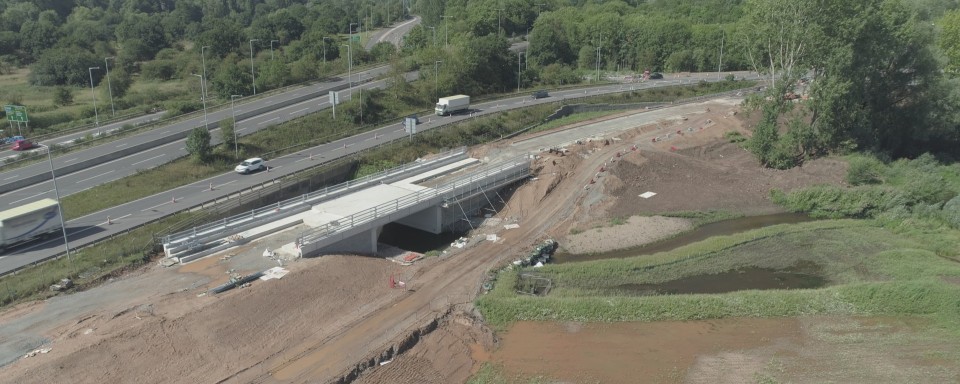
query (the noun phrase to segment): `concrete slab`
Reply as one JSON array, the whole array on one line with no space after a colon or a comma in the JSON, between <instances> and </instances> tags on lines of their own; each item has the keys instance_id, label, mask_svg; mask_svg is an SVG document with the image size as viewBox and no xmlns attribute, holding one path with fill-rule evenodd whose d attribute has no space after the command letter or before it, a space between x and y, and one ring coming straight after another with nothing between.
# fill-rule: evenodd
<instances>
[{"instance_id":1,"label":"concrete slab","mask_svg":"<svg viewBox=\"0 0 960 384\"><path fill-rule=\"evenodd\" d=\"M329 214L339 215L346 217L364 210L369 209L375 206L396 200L396 199L418 191L413 189L394 185L381 184L343 196L333 200L322 203L313 207L311 211Z\"/></svg>"},{"instance_id":2,"label":"concrete slab","mask_svg":"<svg viewBox=\"0 0 960 384\"><path fill-rule=\"evenodd\" d=\"M416 184L435 178L439 176L443 176L460 169L473 165L478 164L481 160L473 158L469 158L426 172L392 183L392 185L415 188L422 188L424 187Z\"/></svg>"}]
</instances>

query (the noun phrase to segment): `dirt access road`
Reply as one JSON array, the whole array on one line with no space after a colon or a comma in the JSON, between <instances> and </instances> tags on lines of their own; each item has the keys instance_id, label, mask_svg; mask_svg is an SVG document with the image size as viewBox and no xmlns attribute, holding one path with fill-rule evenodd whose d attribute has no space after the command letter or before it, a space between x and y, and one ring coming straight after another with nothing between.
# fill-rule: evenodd
<instances>
[{"instance_id":1,"label":"dirt access road","mask_svg":"<svg viewBox=\"0 0 960 384\"><path fill-rule=\"evenodd\" d=\"M503 239L496 242L482 241L463 250L412 266L404 272L413 277L409 291L387 288L387 279L398 267L383 259L341 256L304 260L289 266L291 274L284 278L217 296L197 296L207 288L224 280L226 269L258 270L256 263L244 267L232 261L218 261L219 254L175 270L147 269L137 276L88 291L91 296L124 296L123 304L58 312L56 318L40 329L26 327L50 340L51 353L17 361L0 370L4 381L23 383L49 383L68 377L77 382L330 382L350 375L368 362L460 303L471 303L485 274L497 264L525 253L547 235L567 234L569 226L592 219L609 207L603 191L616 186L590 185L601 167L634 143L649 143L651 137L661 136L688 117L705 115L708 108L730 108L730 103L681 106L671 112L641 113L612 118L584 127L585 133L566 128L529 140L477 149L476 156L489 157L524 150L519 144L553 146L584 138L567 156L545 154L537 163L538 177L517 189L498 216L519 219L520 228L505 231L502 226L484 228L479 235L496 232ZM0 316L1 323L22 321L53 305L60 306L83 295L70 295L48 302L24 306ZM393 364L385 366L401 370L404 377L417 378L418 367ZM589 129L605 125L628 131L597 133ZM248 247L253 252L270 240L264 239ZM707 129L697 134L719 136L723 132ZM131 279L151 281L148 287L138 286Z\"/></svg>"}]
</instances>

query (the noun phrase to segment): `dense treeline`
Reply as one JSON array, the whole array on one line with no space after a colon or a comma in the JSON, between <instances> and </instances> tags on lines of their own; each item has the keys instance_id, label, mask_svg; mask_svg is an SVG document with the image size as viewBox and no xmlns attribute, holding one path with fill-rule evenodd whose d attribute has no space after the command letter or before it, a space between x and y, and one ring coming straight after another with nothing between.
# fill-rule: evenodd
<instances>
[{"instance_id":1,"label":"dense treeline","mask_svg":"<svg viewBox=\"0 0 960 384\"><path fill-rule=\"evenodd\" d=\"M960 13L957 0L661 0L655 1L515 0L0 0L0 72L28 65L33 85L86 85L91 74L96 85L106 73L87 68L110 64L113 96L122 98L135 77L144 80L192 80L191 75L206 70L209 92L223 100L253 93L250 65L256 66L256 90L266 90L344 70L347 43L355 64L391 61L395 70L388 94L409 104L428 104L439 95L451 93L481 94L510 91L530 86L576 83L612 71L712 71L755 70L771 77L769 94L751 101L762 117L748 146L766 165L782 168L800 164L807 158L856 149L872 150L895 156L914 156L927 151L954 154L960 143L960 86ZM399 50L383 42L368 50L348 34L401 21L410 13L422 16L422 22L407 35ZM403 72L419 68L421 81L409 85L399 77ZM164 107L181 112L199 108L195 100ZM120 101L137 106L157 98L138 95ZM509 51L510 44L528 40L529 47ZM58 90L58 99L70 101L69 91ZM785 95L803 94L804 100L787 101Z\"/></svg>"},{"instance_id":2,"label":"dense treeline","mask_svg":"<svg viewBox=\"0 0 960 384\"><path fill-rule=\"evenodd\" d=\"M321 62L340 58L343 40L339 35L354 31L382 26L404 18L405 9L401 0L326 0L319 2L304 0L230 0L218 1L182 0L1 0L0 9L0 71L8 71L14 67L28 65L32 68L30 82L36 85L85 85L89 80L88 68L102 64L105 57L114 57L118 78L137 72L148 78L164 80L175 77L185 77L200 70L202 46L206 59L219 63L206 69L220 96L251 93L250 78L242 79L242 60L251 54L250 40L257 39L252 45L253 55L261 55L268 51L272 59L279 55L281 65L266 65L261 87L268 88L314 77ZM356 62L361 63L373 59L362 49L357 49ZM103 71L93 71L93 83L98 84L104 75Z\"/></svg>"}]
</instances>

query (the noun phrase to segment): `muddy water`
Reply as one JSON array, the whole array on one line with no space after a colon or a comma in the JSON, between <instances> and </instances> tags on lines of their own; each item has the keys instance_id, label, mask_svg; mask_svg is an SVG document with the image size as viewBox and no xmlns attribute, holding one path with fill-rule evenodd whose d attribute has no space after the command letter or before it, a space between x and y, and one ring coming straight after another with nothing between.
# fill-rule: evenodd
<instances>
[{"instance_id":1,"label":"muddy water","mask_svg":"<svg viewBox=\"0 0 960 384\"><path fill-rule=\"evenodd\" d=\"M619 258L624 258L657 253L671 250L682 246L701 241L714 236L725 236L778 224L791 224L814 220L807 215L792 213L776 214L744 217L707 224L673 238L638 247L587 255L560 254L554 255L553 263L575 262Z\"/></svg>"},{"instance_id":2,"label":"muddy water","mask_svg":"<svg viewBox=\"0 0 960 384\"><path fill-rule=\"evenodd\" d=\"M817 274L822 270L818 265L810 262L803 262L788 269L781 270L753 267L742 268L714 274L692 276L659 284L626 284L615 287L610 290L622 294L639 295L685 294L708 293L721 293L745 290L784 289L807 289L820 287L826 284L827 280Z\"/></svg>"}]
</instances>

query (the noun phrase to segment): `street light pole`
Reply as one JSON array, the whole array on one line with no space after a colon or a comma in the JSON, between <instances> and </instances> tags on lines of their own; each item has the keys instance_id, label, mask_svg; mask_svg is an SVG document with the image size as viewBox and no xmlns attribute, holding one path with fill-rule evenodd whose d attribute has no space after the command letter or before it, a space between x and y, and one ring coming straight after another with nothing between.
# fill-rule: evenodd
<instances>
[{"instance_id":1,"label":"street light pole","mask_svg":"<svg viewBox=\"0 0 960 384\"><path fill-rule=\"evenodd\" d=\"M498 13L498 24L497 35L500 36L501 34L501 13L504 9L503 8L499 8L497 9Z\"/></svg>"},{"instance_id":2,"label":"street light pole","mask_svg":"<svg viewBox=\"0 0 960 384\"><path fill-rule=\"evenodd\" d=\"M203 103L204 115L204 120L205 128L209 131L207 115L206 102L205 97L203 97L203 93L202 91L205 83L203 75L193 74L191 75L196 76L200 78L201 82L201 98Z\"/></svg>"},{"instance_id":3,"label":"street light pole","mask_svg":"<svg viewBox=\"0 0 960 384\"><path fill-rule=\"evenodd\" d=\"M438 65L444 61L435 61L435 98L439 98L438 89Z\"/></svg>"},{"instance_id":4,"label":"street light pole","mask_svg":"<svg viewBox=\"0 0 960 384\"><path fill-rule=\"evenodd\" d=\"M722 29L723 33L721 40L720 52L718 68L718 72L717 79L720 80L721 76L722 65L723 49L724 42L725 36L725 30L723 30Z\"/></svg>"},{"instance_id":5,"label":"street light pole","mask_svg":"<svg viewBox=\"0 0 960 384\"><path fill-rule=\"evenodd\" d=\"M342 44L348 48L348 80L351 97L352 97L352 72L351 74L352 68L352 53L351 45L349 44Z\"/></svg>"},{"instance_id":6,"label":"street light pole","mask_svg":"<svg viewBox=\"0 0 960 384\"><path fill-rule=\"evenodd\" d=\"M441 18L445 20L444 21L445 27L444 25L445 31L445 47L448 46L448 24L447 19L453 17L451 16L445 15L441 15Z\"/></svg>"},{"instance_id":7,"label":"street light pole","mask_svg":"<svg viewBox=\"0 0 960 384\"><path fill-rule=\"evenodd\" d=\"M324 36L323 39L323 63L326 64L326 58L327 54L326 52L327 46L326 41L331 39L328 37Z\"/></svg>"},{"instance_id":8,"label":"street light pole","mask_svg":"<svg viewBox=\"0 0 960 384\"><path fill-rule=\"evenodd\" d=\"M62 231L63 232L64 242L65 249L68 260L71 258L70 254L70 250L68 238L64 220L63 216L63 212L62 205L60 201L60 197L53 165L51 152L52 150L50 146L44 145L48 153L48 160L50 165L52 180L53 180L55 195L58 205L58 209L59 213Z\"/></svg>"},{"instance_id":9,"label":"street light pole","mask_svg":"<svg viewBox=\"0 0 960 384\"><path fill-rule=\"evenodd\" d=\"M258 39L252 39L249 41L250 47L250 53L251 69L252 81L253 91L253 95L256 95L255 72L254 67L253 52L252 43L255 41L261 41Z\"/></svg>"},{"instance_id":10,"label":"street light pole","mask_svg":"<svg viewBox=\"0 0 960 384\"><path fill-rule=\"evenodd\" d=\"M518 60L518 82L517 91L519 94L521 87L521 53L524 53L520 51L517 52Z\"/></svg>"},{"instance_id":11,"label":"street light pole","mask_svg":"<svg viewBox=\"0 0 960 384\"><path fill-rule=\"evenodd\" d=\"M349 29L348 34L350 38L348 42L352 44L352 38L354 29L353 28L354 25L358 25L358 23L350 23L348 27Z\"/></svg>"},{"instance_id":12,"label":"street light pole","mask_svg":"<svg viewBox=\"0 0 960 384\"><path fill-rule=\"evenodd\" d=\"M238 150L237 131L236 116L234 106L234 101L236 97L242 97L242 95L231 95L231 108L233 120L234 146L235 144L235 158L238 158Z\"/></svg>"},{"instance_id":13,"label":"street light pole","mask_svg":"<svg viewBox=\"0 0 960 384\"><path fill-rule=\"evenodd\" d=\"M546 4L540 3L537 4L538 8L538 18L542 12L542 6Z\"/></svg>"},{"instance_id":14,"label":"street light pole","mask_svg":"<svg viewBox=\"0 0 960 384\"><path fill-rule=\"evenodd\" d=\"M205 52L203 51L207 48L211 48L208 46L203 46L201 47L202 67L203 70L202 75L203 73L203 78L206 78L205 56ZM205 100L207 96L206 90L204 85L202 91L202 96L204 100Z\"/></svg>"},{"instance_id":15,"label":"street light pole","mask_svg":"<svg viewBox=\"0 0 960 384\"><path fill-rule=\"evenodd\" d=\"M111 104L111 116L115 116L115 112L114 103L112 96L112 87L110 78L108 60L111 59L115 59L115 57L106 57L104 60L107 79L108 81L108 90L110 98Z\"/></svg>"},{"instance_id":16,"label":"street light pole","mask_svg":"<svg viewBox=\"0 0 960 384\"><path fill-rule=\"evenodd\" d=\"M436 33L435 26L427 26L427 28L429 28L432 30L433 34L433 46L436 46Z\"/></svg>"},{"instance_id":17,"label":"street light pole","mask_svg":"<svg viewBox=\"0 0 960 384\"><path fill-rule=\"evenodd\" d=\"M274 42L279 42L279 40L271 40L270 42L271 56L271 60L274 60L274 56L273 45Z\"/></svg>"},{"instance_id":18,"label":"street light pole","mask_svg":"<svg viewBox=\"0 0 960 384\"><path fill-rule=\"evenodd\" d=\"M93 86L92 74L92 70L97 69L98 71L101 67L89 67L88 70L90 78L91 95L92 95L94 105L95 113L95 125L98 129L98 134L99 132L99 123L97 107L95 94Z\"/></svg>"}]
</instances>

